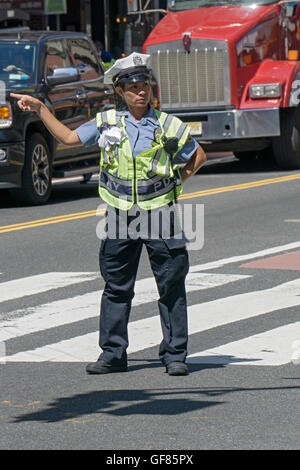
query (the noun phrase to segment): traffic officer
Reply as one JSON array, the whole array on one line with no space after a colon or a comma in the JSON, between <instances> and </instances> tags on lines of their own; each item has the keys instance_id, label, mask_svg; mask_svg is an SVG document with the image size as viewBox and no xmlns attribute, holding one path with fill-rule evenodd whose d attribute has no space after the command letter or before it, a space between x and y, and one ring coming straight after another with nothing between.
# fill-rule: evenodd
<instances>
[{"instance_id":1,"label":"traffic officer","mask_svg":"<svg viewBox=\"0 0 300 470\"><path fill-rule=\"evenodd\" d=\"M136 277L142 246L146 246L152 270L155 277L160 297L158 303L161 320L163 339L159 348L159 357L169 375L188 375L186 362L188 337L185 280L188 270L188 257L183 234L179 238L176 217L168 217L171 209L182 190L182 184L204 164L206 157L202 148L195 140L190 138L188 127L177 118L155 110L150 106L151 92L150 82L151 76L149 55L133 53L127 57L119 60L105 73L104 82L113 84L117 93L125 100L127 107L125 111L110 110L98 114L96 119L72 131L57 120L40 101L26 95L11 94L18 100L19 107L24 110L35 110L48 128L61 143L73 145L81 142L85 145L91 145L98 141L100 154L99 195L108 205L107 215L108 233L100 248L100 270L105 283L101 304L100 321L100 346L102 351L97 361L87 365L86 372L92 374L101 374L127 371L128 324ZM141 230L132 236L130 228L137 216ZM174 158L175 154L177 159L186 160L185 165L180 170ZM167 238L162 223L166 218L169 222ZM110 231L109 223L113 220L117 223L117 230Z\"/></svg>"}]
</instances>

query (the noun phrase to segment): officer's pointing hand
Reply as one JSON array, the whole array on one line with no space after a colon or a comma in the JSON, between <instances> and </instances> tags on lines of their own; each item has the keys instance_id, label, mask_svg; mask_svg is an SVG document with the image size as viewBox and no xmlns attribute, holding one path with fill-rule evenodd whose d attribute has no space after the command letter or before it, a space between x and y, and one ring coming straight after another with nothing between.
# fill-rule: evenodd
<instances>
[{"instance_id":1,"label":"officer's pointing hand","mask_svg":"<svg viewBox=\"0 0 300 470\"><path fill-rule=\"evenodd\" d=\"M17 103L19 107L22 111L33 111L38 112L40 108L41 104L41 102L37 99L29 95L24 95L12 93L10 93L10 96L19 99Z\"/></svg>"}]
</instances>

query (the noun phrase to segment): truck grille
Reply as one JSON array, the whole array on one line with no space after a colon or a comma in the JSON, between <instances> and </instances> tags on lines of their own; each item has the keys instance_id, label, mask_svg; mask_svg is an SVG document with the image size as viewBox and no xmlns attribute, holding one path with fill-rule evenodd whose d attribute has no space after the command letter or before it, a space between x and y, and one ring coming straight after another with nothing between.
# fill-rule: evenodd
<instances>
[{"instance_id":1,"label":"truck grille","mask_svg":"<svg viewBox=\"0 0 300 470\"><path fill-rule=\"evenodd\" d=\"M152 66L154 75L159 85L161 109L174 109L181 110L185 108L191 109L230 105L230 84L229 65L228 46L226 42L220 41L196 40L192 39L192 46L189 54L184 49L182 41L176 41L148 47L147 52L151 54L152 58Z\"/></svg>"}]
</instances>

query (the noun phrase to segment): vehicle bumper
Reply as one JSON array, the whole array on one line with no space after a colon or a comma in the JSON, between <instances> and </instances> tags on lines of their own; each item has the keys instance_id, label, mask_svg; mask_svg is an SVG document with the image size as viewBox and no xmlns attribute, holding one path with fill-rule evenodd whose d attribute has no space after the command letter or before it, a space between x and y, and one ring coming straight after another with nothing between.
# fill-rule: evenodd
<instances>
[{"instance_id":1,"label":"vehicle bumper","mask_svg":"<svg viewBox=\"0 0 300 470\"><path fill-rule=\"evenodd\" d=\"M25 142L11 143L4 143L0 141L0 151L4 151L6 155L5 159L0 161L0 189L13 188L20 187L22 178L22 171L24 163L25 146ZM0 153L3 155L3 152Z\"/></svg>"},{"instance_id":2,"label":"vehicle bumper","mask_svg":"<svg viewBox=\"0 0 300 470\"><path fill-rule=\"evenodd\" d=\"M214 141L230 139L256 138L263 137L280 136L280 127L279 108L272 108L270 109L232 110L216 111L181 113L173 113L186 123L193 122L197 122L201 123L201 133L193 125L191 135L201 141Z\"/></svg>"}]
</instances>

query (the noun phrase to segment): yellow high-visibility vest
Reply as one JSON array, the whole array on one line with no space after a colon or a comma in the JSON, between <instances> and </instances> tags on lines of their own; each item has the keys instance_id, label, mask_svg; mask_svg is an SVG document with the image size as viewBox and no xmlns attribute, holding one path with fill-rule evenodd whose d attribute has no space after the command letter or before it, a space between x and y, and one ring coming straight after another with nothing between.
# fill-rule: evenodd
<instances>
[{"instance_id":1,"label":"yellow high-visibility vest","mask_svg":"<svg viewBox=\"0 0 300 470\"><path fill-rule=\"evenodd\" d=\"M117 126L123 129L125 137L120 144L116 145L109 151L101 148L99 183L99 193L101 198L110 205L121 210L129 210L134 203L146 210L151 210L166 205L174 200L174 186L176 190L177 198L182 191L182 183L178 166L172 164L170 156L164 148L163 138L178 137L178 151L184 146L189 134L189 128L179 118L154 109L161 129L160 136L153 143L152 148L140 154L133 158L129 140L125 126L125 116L119 114L113 109L96 115L98 129L104 122L112 126Z\"/></svg>"}]
</instances>

